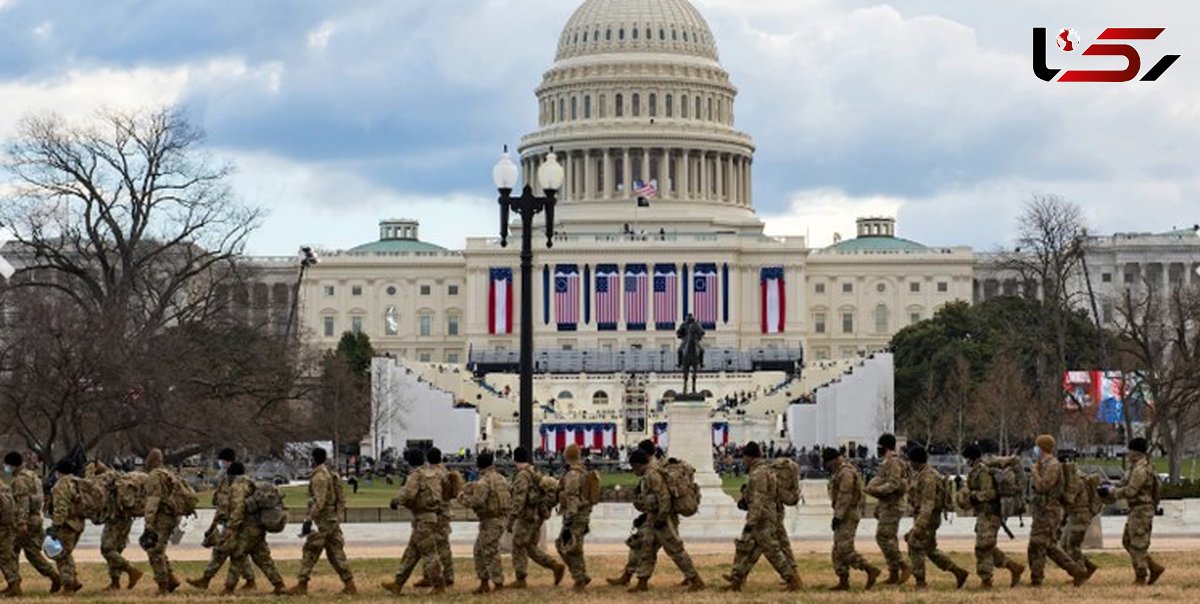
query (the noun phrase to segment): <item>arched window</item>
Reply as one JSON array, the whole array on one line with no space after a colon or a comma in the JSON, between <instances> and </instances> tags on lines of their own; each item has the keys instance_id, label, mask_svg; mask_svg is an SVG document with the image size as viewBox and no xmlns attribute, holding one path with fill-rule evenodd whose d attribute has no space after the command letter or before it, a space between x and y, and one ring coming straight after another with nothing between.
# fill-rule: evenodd
<instances>
[{"instance_id":1,"label":"arched window","mask_svg":"<svg viewBox=\"0 0 1200 604\"><path fill-rule=\"evenodd\" d=\"M714 121L714 109L712 96L707 99L708 121Z\"/></svg>"},{"instance_id":2,"label":"arched window","mask_svg":"<svg viewBox=\"0 0 1200 604\"><path fill-rule=\"evenodd\" d=\"M571 109L570 114L571 120L578 120L578 98L573 96L571 99L570 107Z\"/></svg>"},{"instance_id":3,"label":"arched window","mask_svg":"<svg viewBox=\"0 0 1200 604\"><path fill-rule=\"evenodd\" d=\"M555 399L562 400L571 400L574 398L573 393L568 390L565 390L558 393Z\"/></svg>"},{"instance_id":4,"label":"arched window","mask_svg":"<svg viewBox=\"0 0 1200 604\"><path fill-rule=\"evenodd\" d=\"M672 41L678 41L678 34L677 30L672 29Z\"/></svg>"},{"instance_id":5,"label":"arched window","mask_svg":"<svg viewBox=\"0 0 1200 604\"><path fill-rule=\"evenodd\" d=\"M688 99L687 95L682 95L680 105L681 117L685 119L689 117L689 106Z\"/></svg>"},{"instance_id":6,"label":"arched window","mask_svg":"<svg viewBox=\"0 0 1200 604\"><path fill-rule=\"evenodd\" d=\"M619 31L619 40L624 40L625 38L625 32L624 28L620 28Z\"/></svg>"},{"instance_id":7,"label":"arched window","mask_svg":"<svg viewBox=\"0 0 1200 604\"><path fill-rule=\"evenodd\" d=\"M694 119L701 119L702 115L702 100L700 96L695 97L695 106Z\"/></svg>"},{"instance_id":8,"label":"arched window","mask_svg":"<svg viewBox=\"0 0 1200 604\"><path fill-rule=\"evenodd\" d=\"M657 117L657 95L654 93L650 93L648 101L648 115L651 117Z\"/></svg>"},{"instance_id":9,"label":"arched window","mask_svg":"<svg viewBox=\"0 0 1200 604\"><path fill-rule=\"evenodd\" d=\"M606 95L602 94L599 97L599 117L602 119L607 117L607 110Z\"/></svg>"},{"instance_id":10,"label":"arched window","mask_svg":"<svg viewBox=\"0 0 1200 604\"><path fill-rule=\"evenodd\" d=\"M583 37L583 42L586 44L588 41L588 32L585 31Z\"/></svg>"},{"instance_id":11,"label":"arched window","mask_svg":"<svg viewBox=\"0 0 1200 604\"><path fill-rule=\"evenodd\" d=\"M886 305L880 304L875 309L875 333L884 333L888 332L889 326L889 313Z\"/></svg>"},{"instance_id":12,"label":"arched window","mask_svg":"<svg viewBox=\"0 0 1200 604\"><path fill-rule=\"evenodd\" d=\"M585 95L584 100L584 118L589 120L592 116L591 103L591 99L590 95Z\"/></svg>"},{"instance_id":13,"label":"arched window","mask_svg":"<svg viewBox=\"0 0 1200 604\"><path fill-rule=\"evenodd\" d=\"M617 94L615 97L615 117L624 117L624 99L623 94Z\"/></svg>"},{"instance_id":14,"label":"arched window","mask_svg":"<svg viewBox=\"0 0 1200 604\"><path fill-rule=\"evenodd\" d=\"M565 112L565 99L560 97L559 101L558 116L558 122L565 121Z\"/></svg>"},{"instance_id":15,"label":"arched window","mask_svg":"<svg viewBox=\"0 0 1200 604\"><path fill-rule=\"evenodd\" d=\"M661 41L665 41L666 37L665 36L665 30L660 28L659 33L659 38Z\"/></svg>"},{"instance_id":16,"label":"arched window","mask_svg":"<svg viewBox=\"0 0 1200 604\"><path fill-rule=\"evenodd\" d=\"M609 402L609 397L605 391L598 391L593 394L592 403L596 405L607 405Z\"/></svg>"},{"instance_id":17,"label":"arched window","mask_svg":"<svg viewBox=\"0 0 1200 604\"><path fill-rule=\"evenodd\" d=\"M641 113L640 100L640 94L634 93L631 98L632 106L632 111L631 113L633 117L639 117Z\"/></svg>"},{"instance_id":18,"label":"arched window","mask_svg":"<svg viewBox=\"0 0 1200 604\"><path fill-rule=\"evenodd\" d=\"M652 39L652 30L648 27L645 31L645 38L648 40Z\"/></svg>"},{"instance_id":19,"label":"arched window","mask_svg":"<svg viewBox=\"0 0 1200 604\"><path fill-rule=\"evenodd\" d=\"M673 97L671 94L667 94L665 98L665 117L669 118L673 117Z\"/></svg>"},{"instance_id":20,"label":"arched window","mask_svg":"<svg viewBox=\"0 0 1200 604\"><path fill-rule=\"evenodd\" d=\"M606 34L605 39L609 41L611 41L612 37L612 34L611 29L607 29L609 30L606 30Z\"/></svg>"},{"instance_id":21,"label":"arched window","mask_svg":"<svg viewBox=\"0 0 1200 604\"><path fill-rule=\"evenodd\" d=\"M632 39L636 41L639 37L639 30L635 27L632 31Z\"/></svg>"}]
</instances>

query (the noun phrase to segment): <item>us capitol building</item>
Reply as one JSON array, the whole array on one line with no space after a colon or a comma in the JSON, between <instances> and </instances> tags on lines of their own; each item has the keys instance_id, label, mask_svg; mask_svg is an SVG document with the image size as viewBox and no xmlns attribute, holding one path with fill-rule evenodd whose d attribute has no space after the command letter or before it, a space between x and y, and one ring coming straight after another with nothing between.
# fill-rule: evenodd
<instances>
[{"instance_id":1,"label":"us capitol building","mask_svg":"<svg viewBox=\"0 0 1200 604\"><path fill-rule=\"evenodd\" d=\"M718 410L731 396L740 403L723 429L740 443L747 438L785 440L802 427L788 427L787 407L861 365L902 327L931 316L942 304L972 298L973 252L968 248L931 248L897 236L895 220L884 216L859 219L857 237L820 249L809 248L803 236L767 237L754 207L754 140L736 128L736 88L719 60L716 40L701 14L686 0L585 0L558 37L556 57L535 92L539 128L522 139L518 151L522 182L536 182L536 171L552 148L567 173L558 201L553 249L546 249L540 223L535 234L535 398L543 405L542 434L556 423L613 422L617 444L655 433L656 405L679 388L674 370L675 329L688 312L704 325L708 352L701 381ZM515 441L516 367L519 328L518 253L490 236L469 237L463 250L450 250L419 240L419 224L406 219L381 221L378 240L342 252L325 252L303 279L300 298L301 328L323 347L332 347L346 330L367 332L377 350L396 357L397 381L417 376L454 400L473 404L475 439L502 444ZM890 428L890 357L886 358L886 382L856 410L843 403L842 412L870 419L855 429L832 419L806 443L873 443L876 433ZM601 426L586 436L609 443ZM375 446L397 446L376 434ZM726 420L714 410L714 426Z\"/></svg>"}]
</instances>

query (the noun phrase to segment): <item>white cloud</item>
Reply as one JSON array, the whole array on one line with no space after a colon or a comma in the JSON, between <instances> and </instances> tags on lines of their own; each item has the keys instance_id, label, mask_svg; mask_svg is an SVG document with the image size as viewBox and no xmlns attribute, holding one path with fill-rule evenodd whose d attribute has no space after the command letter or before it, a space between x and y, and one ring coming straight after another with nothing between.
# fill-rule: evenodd
<instances>
[{"instance_id":1,"label":"white cloud","mask_svg":"<svg viewBox=\"0 0 1200 604\"><path fill-rule=\"evenodd\" d=\"M50 38L53 34L54 30L54 23L51 21L44 21L35 27L32 32L36 37L44 39ZM4 7L0 6L0 10Z\"/></svg>"},{"instance_id":2,"label":"white cloud","mask_svg":"<svg viewBox=\"0 0 1200 604\"><path fill-rule=\"evenodd\" d=\"M315 50L322 51L326 49L332 36L336 30L335 26L332 22L326 21L315 29L310 31L307 38L308 47Z\"/></svg>"},{"instance_id":3,"label":"white cloud","mask_svg":"<svg viewBox=\"0 0 1200 604\"><path fill-rule=\"evenodd\" d=\"M854 237L856 232L855 220L860 217L879 216L895 216L904 203L903 199L884 196L854 198L841 191L829 189L796 192L792 195L788 212L777 214L767 214L763 216L766 234L773 236L787 236L806 235L809 247L824 247L833 243L836 233L844 239Z\"/></svg>"}]
</instances>

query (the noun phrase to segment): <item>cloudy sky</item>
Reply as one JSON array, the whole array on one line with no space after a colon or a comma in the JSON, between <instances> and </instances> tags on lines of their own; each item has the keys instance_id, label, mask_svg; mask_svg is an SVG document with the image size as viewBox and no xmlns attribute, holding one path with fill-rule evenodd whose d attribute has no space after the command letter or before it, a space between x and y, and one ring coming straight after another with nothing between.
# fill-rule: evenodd
<instances>
[{"instance_id":1,"label":"cloudy sky","mask_svg":"<svg viewBox=\"0 0 1200 604\"><path fill-rule=\"evenodd\" d=\"M1083 204L1095 231L1163 230L1200 221L1200 3L1099 0L693 0L713 27L725 65L740 88L737 127L757 137L755 204L773 234L809 234L814 245L828 244L834 232L851 233L856 215L897 213L901 234L935 245L967 244L988 250L1009 241L1022 201L1037 193L1058 193ZM0 138L9 136L19 116L44 109L84 117L98 108L180 103L207 132L212 151L236 163L235 189L246 202L268 208L269 215L249 246L253 254L289 254L302 242L342 249L375 238L377 219L394 216L419 218L425 239L456 248L466 236L490 235L495 225L490 169L503 142L514 142L535 126L534 88L552 61L558 34L578 0L170 0L0 0ZM1139 44L1145 71L1163 54L1184 55L1157 83L1045 84L1031 72L1031 27L1075 28L1086 45L1109 26L1168 28L1158 41ZM1069 55L1050 49L1051 67L1120 68L1122 60Z\"/></svg>"}]
</instances>

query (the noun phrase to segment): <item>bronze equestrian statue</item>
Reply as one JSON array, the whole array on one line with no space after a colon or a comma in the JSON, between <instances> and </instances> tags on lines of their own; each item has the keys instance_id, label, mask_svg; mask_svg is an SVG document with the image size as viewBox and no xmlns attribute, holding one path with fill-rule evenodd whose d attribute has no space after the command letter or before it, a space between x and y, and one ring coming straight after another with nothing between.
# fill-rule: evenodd
<instances>
[{"instance_id":1,"label":"bronze equestrian statue","mask_svg":"<svg viewBox=\"0 0 1200 604\"><path fill-rule=\"evenodd\" d=\"M704 359L704 350L701 343L705 333L702 327L695 320L693 315L688 314L676 332L677 338L681 341L678 351L677 365L682 368L684 376L683 394L688 394L688 377L690 372L691 380L691 393L696 394L696 374L703 365Z\"/></svg>"}]
</instances>

